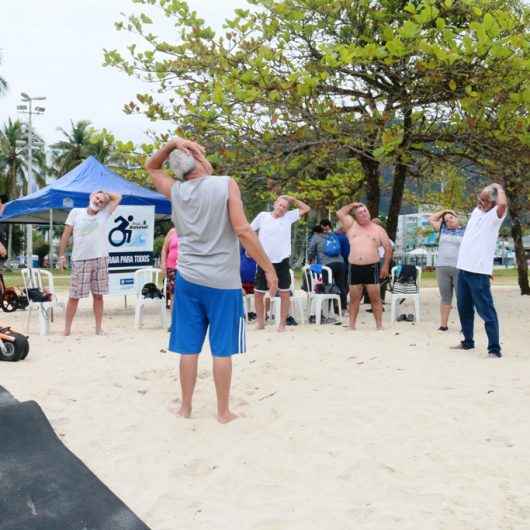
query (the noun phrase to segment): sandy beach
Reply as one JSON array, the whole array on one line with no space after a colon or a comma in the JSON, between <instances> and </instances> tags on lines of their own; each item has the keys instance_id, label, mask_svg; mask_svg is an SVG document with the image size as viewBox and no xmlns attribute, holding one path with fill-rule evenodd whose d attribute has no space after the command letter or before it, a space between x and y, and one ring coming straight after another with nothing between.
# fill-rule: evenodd
<instances>
[{"instance_id":1,"label":"sandy beach","mask_svg":"<svg viewBox=\"0 0 530 530\"><path fill-rule=\"evenodd\" d=\"M425 288L422 299L423 321L417 324L401 323L376 333L371 315L362 308L358 332L334 325L297 327L280 336L271 325L261 333L249 326L247 354L234 358L233 409L243 417L226 426L215 421L215 399L210 356L206 350L201 358L192 419L184 420L172 415L178 393L178 356L166 351L168 332L159 328L155 309L148 310L142 331L134 330L133 308L124 309L122 298L107 299L106 337L94 336L90 304L83 301L70 338L61 337L63 314L58 314L48 337L39 337L36 316L32 320L31 353L25 362L0 364L0 382L19 400L37 400L65 444L154 530L199 529L278 530L341 529L378 530L527 530L530 526L530 452L528 448L530 399L530 297L521 297L515 287L494 287L494 295L501 323L501 339L505 358L488 359L482 322L477 319L477 349L457 352L449 348L460 340L454 311L447 334L438 331L438 290ZM23 331L26 313L2 314L3 323Z\"/></svg>"}]
</instances>

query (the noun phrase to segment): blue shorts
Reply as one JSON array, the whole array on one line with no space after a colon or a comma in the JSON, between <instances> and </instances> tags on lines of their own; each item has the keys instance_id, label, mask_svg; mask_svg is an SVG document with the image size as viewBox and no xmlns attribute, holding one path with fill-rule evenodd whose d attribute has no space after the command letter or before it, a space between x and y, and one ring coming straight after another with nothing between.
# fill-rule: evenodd
<instances>
[{"instance_id":1,"label":"blue shorts","mask_svg":"<svg viewBox=\"0 0 530 530\"><path fill-rule=\"evenodd\" d=\"M242 289L220 289L203 286L186 281L181 275L177 273L175 283L174 299L169 347L170 351L182 354L197 354L201 352L208 327L210 347L213 356L220 357L227 357L237 353L244 353L246 349L246 323L244 317Z\"/></svg>"}]
</instances>

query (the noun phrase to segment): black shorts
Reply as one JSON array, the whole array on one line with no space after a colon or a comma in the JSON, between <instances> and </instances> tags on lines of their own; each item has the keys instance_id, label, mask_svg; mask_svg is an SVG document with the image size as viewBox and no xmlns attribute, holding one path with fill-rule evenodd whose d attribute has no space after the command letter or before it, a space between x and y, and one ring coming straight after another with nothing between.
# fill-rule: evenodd
<instances>
[{"instance_id":1,"label":"black shorts","mask_svg":"<svg viewBox=\"0 0 530 530\"><path fill-rule=\"evenodd\" d=\"M291 284L289 257L284 259L284 260L278 263L274 263L273 265L276 271L278 278L278 287L280 291L289 291ZM264 271L258 265L256 274L255 291L260 292L266 292L268 288Z\"/></svg>"},{"instance_id":2,"label":"black shorts","mask_svg":"<svg viewBox=\"0 0 530 530\"><path fill-rule=\"evenodd\" d=\"M367 265L358 265L350 264L350 268L349 272L350 278L350 285L363 285L380 284L380 263L378 262L373 264Z\"/></svg>"}]
</instances>

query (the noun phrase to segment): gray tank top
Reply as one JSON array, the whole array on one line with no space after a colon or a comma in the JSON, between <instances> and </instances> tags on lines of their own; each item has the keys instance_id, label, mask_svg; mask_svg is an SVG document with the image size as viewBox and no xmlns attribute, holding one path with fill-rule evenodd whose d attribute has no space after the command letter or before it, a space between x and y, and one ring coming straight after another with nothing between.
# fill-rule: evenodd
<instances>
[{"instance_id":1,"label":"gray tank top","mask_svg":"<svg viewBox=\"0 0 530 530\"><path fill-rule=\"evenodd\" d=\"M208 287L223 289L242 289L239 270L240 261L238 240L231 225L228 212L229 176L207 176L184 182L175 182L171 191L172 217L179 239L178 273L186 280L192 283Z\"/></svg>"}]
</instances>

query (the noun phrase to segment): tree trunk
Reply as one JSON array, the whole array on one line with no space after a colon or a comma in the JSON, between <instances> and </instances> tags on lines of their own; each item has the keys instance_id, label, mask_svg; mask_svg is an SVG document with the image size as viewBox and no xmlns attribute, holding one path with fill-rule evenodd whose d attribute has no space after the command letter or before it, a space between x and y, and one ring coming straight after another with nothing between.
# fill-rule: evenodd
<instances>
[{"instance_id":1,"label":"tree trunk","mask_svg":"<svg viewBox=\"0 0 530 530\"><path fill-rule=\"evenodd\" d=\"M517 202L517 200L514 196L514 201L510 201L509 211L512 223L511 233L514 243L518 275L518 282L521 293L521 295L530 295L530 287L528 273L528 266L523 243L523 235L520 217L520 213Z\"/></svg>"},{"instance_id":2,"label":"tree trunk","mask_svg":"<svg viewBox=\"0 0 530 530\"><path fill-rule=\"evenodd\" d=\"M370 157L363 156L360 160L366 179L366 185L367 207L372 217L377 217L379 214L380 192L379 166L379 162Z\"/></svg>"},{"instance_id":3,"label":"tree trunk","mask_svg":"<svg viewBox=\"0 0 530 530\"><path fill-rule=\"evenodd\" d=\"M388 213L387 222L387 232L390 238L395 242L397 232L398 220L402 203L407 172L407 167L403 162L402 155L399 155L395 166L391 200ZM412 112L409 108L404 111L403 130L403 138L400 145L401 150L406 150L409 142L412 123Z\"/></svg>"},{"instance_id":4,"label":"tree trunk","mask_svg":"<svg viewBox=\"0 0 530 530\"><path fill-rule=\"evenodd\" d=\"M16 163L13 163L9 170L9 175L8 192L7 190L8 196L8 201L14 200L18 198L17 186Z\"/></svg>"},{"instance_id":5,"label":"tree trunk","mask_svg":"<svg viewBox=\"0 0 530 530\"><path fill-rule=\"evenodd\" d=\"M391 199L388 212L387 223L387 227L386 225L388 235L392 241L395 241L397 232L398 220L402 203L404 189L407 173L407 169L405 165L399 163L395 166L393 182Z\"/></svg>"}]
</instances>

